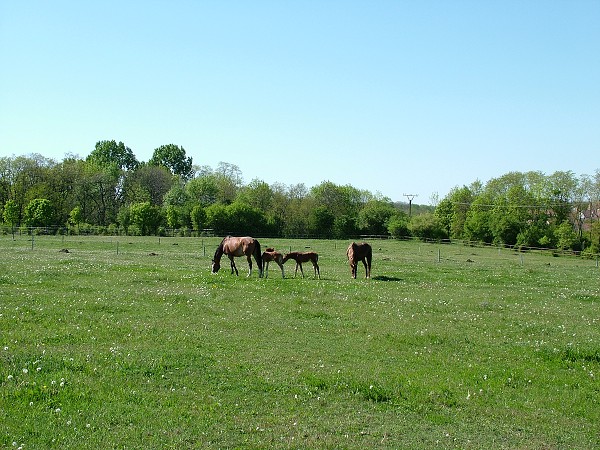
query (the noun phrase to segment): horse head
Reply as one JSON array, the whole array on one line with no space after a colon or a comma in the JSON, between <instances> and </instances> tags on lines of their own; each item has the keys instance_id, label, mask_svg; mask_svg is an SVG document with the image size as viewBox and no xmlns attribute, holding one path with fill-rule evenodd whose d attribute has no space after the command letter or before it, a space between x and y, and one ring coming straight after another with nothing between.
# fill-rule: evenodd
<instances>
[{"instance_id":1,"label":"horse head","mask_svg":"<svg viewBox=\"0 0 600 450\"><path fill-rule=\"evenodd\" d=\"M211 273L216 274L219 270L221 266L220 265L220 261L212 260Z\"/></svg>"}]
</instances>

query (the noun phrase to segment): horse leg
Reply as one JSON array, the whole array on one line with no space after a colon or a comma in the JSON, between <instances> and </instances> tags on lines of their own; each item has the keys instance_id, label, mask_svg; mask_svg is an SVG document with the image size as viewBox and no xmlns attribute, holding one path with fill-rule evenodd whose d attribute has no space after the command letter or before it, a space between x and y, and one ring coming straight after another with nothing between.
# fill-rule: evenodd
<instances>
[{"instance_id":1,"label":"horse leg","mask_svg":"<svg viewBox=\"0 0 600 450\"><path fill-rule=\"evenodd\" d=\"M356 279L357 265L356 263L352 262L350 264L351 271L351 275L353 279Z\"/></svg>"},{"instance_id":2,"label":"horse leg","mask_svg":"<svg viewBox=\"0 0 600 450\"><path fill-rule=\"evenodd\" d=\"M240 276L239 275L237 268L235 264L234 259L231 255L230 258L231 270L231 274L233 274L235 269L235 272L236 276Z\"/></svg>"},{"instance_id":3,"label":"horse leg","mask_svg":"<svg viewBox=\"0 0 600 450\"><path fill-rule=\"evenodd\" d=\"M369 278L370 276L368 267L366 259L363 259L362 262L365 268L366 278Z\"/></svg>"},{"instance_id":4,"label":"horse leg","mask_svg":"<svg viewBox=\"0 0 600 450\"><path fill-rule=\"evenodd\" d=\"M252 273L252 261L250 256L247 256L247 258L249 269L247 277L250 277Z\"/></svg>"},{"instance_id":5,"label":"horse leg","mask_svg":"<svg viewBox=\"0 0 600 450\"><path fill-rule=\"evenodd\" d=\"M285 278L284 273L284 269L283 264L278 262L279 261L276 261L279 266L281 270L282 276L282 278Z\"/></svg>"},{"instance_id":6,"label":"horse leg","mask_svg":"<svg viewBox=\"0 0 600 450\"><path fill-rule=\"evenodd\" d=\"M371 258L369 257L367 257L367 265L368 273L367 278L371 279Z\"/></svg>"},{"instance_id":7,"label":"horse leg","mask_svg":"<svg viewBox=\"0 0 600 450\"><path fill-rule=\"evenodd\" d=\"M319 267L317 262L314 262L313 265L314 270L315 274L315 278L317 275L320 280L320 272Z\"/></svg>"},{"instance_id":8,"label":"horse leg","mask_svg":"<svg viewBox=\"0 0 600 450\"><path fill-rule=\"evenodd\" d=\"M265 278L268 278L268 273L269 261L266 261L265 264L264 268Z\"/></svg>"}]
</instances>

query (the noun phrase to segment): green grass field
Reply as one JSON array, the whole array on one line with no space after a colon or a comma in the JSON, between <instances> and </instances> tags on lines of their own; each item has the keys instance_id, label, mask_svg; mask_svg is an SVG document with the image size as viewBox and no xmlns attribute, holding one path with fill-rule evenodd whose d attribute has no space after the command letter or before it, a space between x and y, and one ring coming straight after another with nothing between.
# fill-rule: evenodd
<instances>
[{"instance_id":1,"label":"green grass field","mask_svg":"<svg viewBox=\"0 0 600 450\"><path fill-rule=\"evenodd\" d=\"M293 277L293 260L286 264L286 280L272 262L268 279L246 278L246 260L237 259L240 277L230 275L226 258L218 275L210 275L210 262L219 238L36 237L33 243L24 237L1 236L0 247L0 448L423 448L592 449L600 446L600 271L595 261L499 249L393 241L374 241L373 279L365 280L363 266L353 281L345 257L346 241L260 239L263 249L271 245L280 251L312 249L320 254L321 280L314 279L310 263L304 269L307 278Z\"/></svg>"}]
</instances>

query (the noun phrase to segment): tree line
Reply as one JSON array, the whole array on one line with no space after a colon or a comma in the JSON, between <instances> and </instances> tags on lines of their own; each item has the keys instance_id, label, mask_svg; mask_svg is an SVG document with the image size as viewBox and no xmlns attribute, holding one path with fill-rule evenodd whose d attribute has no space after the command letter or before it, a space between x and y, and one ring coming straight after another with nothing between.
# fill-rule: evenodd
<instances>
[{"instance_id":1,"label":"tree line","mask_svg":"<svg viewBox=\"0 0 600 450\"><path fill-rule=\"evenodd\" d=\"M576 176L571 172L557 172L549 176L538 172L510 173L483 184L477 181L468 186L456 187L434 206L416 205L408 205L369 191L325 181L308 189L304 184L287 185L276 183L270 185L258 178L244 184L241 170L235 164L220 162L216 168L195 165L183 147L172 144L156 147L150 160L141 163L123 142L98 141L86 159L68 154L61 162L36 154L0 158L0 214L5 228L32 227L62 227L72 233L93 232L139 235L163 234L170 230L179 230L183 233L199 233L209 228L215 235L238 234L278 237L313 236L323 238L353 238L361 235L403 237L415 237L423 239L458 239L501 245L571 249L598 253L599 245L598 204L600 200L600 174Z\"/></svg>"},{"instance_id":2,"label":"tree line","mask_svg":"<svg viewBox=\"0 0 600 450\"><path fill-rule=\"evenodd\" d=\"M582 175L578 177L571 171L558 171L550 175L545 175L539 171L523 172L511 172L489 181L484 185L477 180L468 186L456 187L437 205L434 215L437 222L443 229L442 234L452 239L460 239L499 245L581 251L590 254L598 254L600 250L600 170L596 170L594 175Z\"/></svg>"},{"instance_id":3,"label":"tree line","mask_svg":"<svg viewBox=\"0 0 600 450\"><path fill-rule=\"evenodd\" d=\"M244 185L241 169L234 164L222 162L215 168L195 165L183 147L172 144L157 147L148 162L139 162L132 151L123 142L99 141L86 159L69 154L60 162L35 154L0 158L0 208L5 227L66 227L72 234L92 230L113 234L163 234L168 228L197 232L210 228L217 235L239 233L277 237L309 236L343 238L360 235L389 235L391 225L395 234L409 234L410 221L404 204L393 203L389 198L347 185L342 186L326 181L309 189L304 184L286 185L278 183L271 185L257 178ZM413 211L434 210L425 206L413 206Z\"/></svg>"}]
</instances>

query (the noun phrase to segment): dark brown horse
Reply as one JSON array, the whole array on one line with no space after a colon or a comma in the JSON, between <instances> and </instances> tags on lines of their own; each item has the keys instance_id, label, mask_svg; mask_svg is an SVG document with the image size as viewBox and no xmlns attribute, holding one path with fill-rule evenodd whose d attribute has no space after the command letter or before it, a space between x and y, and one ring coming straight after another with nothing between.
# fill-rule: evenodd
<instances>
[{"instance_id":1,"label":"dark brown horse","mask_svg":"<svg viewBox=\"0 0 600 450\"><path fill-rule=\"evenodd\" d=\"M372 251L371 246L367 243L358 243L352 242L349 246L347 250L347 256L350 265L352 276L355 279L357 275L357 266L359 261L362 261L366 271L366 278L370 278L371 273Z\"/></svg>"},{"instance_id":2,"label":"dark brown horse","mask_svg":"<svg viewBox=\"0 0 600 450\"><path fill-rule=\"evenodd\" d=\"M252 270L252 263L251 256L254 256L259 270L259 277L262 278L263 274L263 263L260 244L257 240L251 237L237 237L227 236L222 240L215 253L212 262L211 273L217 273L220 268L220 261L223 254L229 257L231 265L231 273L239 274L234 261L234 257L246 256L248 262L249 268L248 276L251 276Z\"/></svg>"},{"instance_id":3,"label":"dark brown horse","mask_svg":"<svg viewBox=\"0 0 600 450\"><path fill-rule=\"evenodd\" d=\"M268 276L268 272L269 262L274 262L281 268L282 278L284 278L283 255L272 248L268 248L263 252L262 256L264 267L265 278L269 277Z\"/></svg>"},{"instance_id":4,"label":"dark brown horse","mask_svg":"<svg viewBox=\"0 0 600 450\"><path fill-rule=\"evenodd\" d=\"M315 274L320 280L320 272L318 264L318 254L314 252L290 252L285 255L283 259L283 263L290 259L296 260L295 276L296 276L298 268L300 268L303 279L304 277L302 263L311 262L313 266Z\"/></svg>"}]
</instances>

